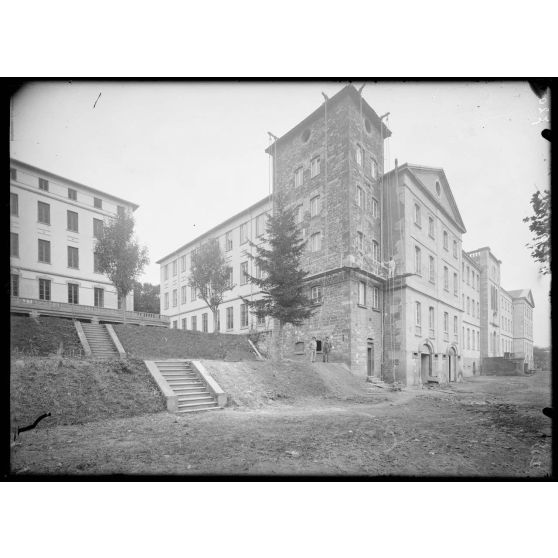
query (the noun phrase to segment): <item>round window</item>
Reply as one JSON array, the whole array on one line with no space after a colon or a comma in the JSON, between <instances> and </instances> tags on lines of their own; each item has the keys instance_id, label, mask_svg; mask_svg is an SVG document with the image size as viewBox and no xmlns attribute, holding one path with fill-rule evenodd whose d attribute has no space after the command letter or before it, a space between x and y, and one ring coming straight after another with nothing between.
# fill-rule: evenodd
<instances>
[{"instance_id":1,"label":"round window","mask_svg":"<svg viewBox=\"0 0 558 558\"><path fill-rule=\"evenodd\" d=\"M309 129L307 129L303 132L302 137L302 141L305 143L309 140L311 133Z\"/></svg>"},{"instance_id":2,"label":"round window","mask_svg":"<svg viewBox=\"0 0 558 558\"><path fill-rule=\"evenodd\" d=\"M436 182L436 192L439 197L441 192L441 187L439 182L437 180Z\"/></svg>"},{"instance_id":3,"label":"round window","mask_svg":"<svg viewBox=\"0 0 558 558\"><path fill-rule=\"evenodd\" d=\"M371 133L372 128L370 120L367 118L366 117L364 124L365 124L365 128L368 133Z\"/></svg>"}]
</instances>

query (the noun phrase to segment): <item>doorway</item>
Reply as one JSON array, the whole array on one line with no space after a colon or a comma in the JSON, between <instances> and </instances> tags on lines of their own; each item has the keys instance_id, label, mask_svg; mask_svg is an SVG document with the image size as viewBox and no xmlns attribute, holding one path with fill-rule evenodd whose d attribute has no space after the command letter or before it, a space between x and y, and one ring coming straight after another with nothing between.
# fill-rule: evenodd
<instances>
[{"instance_id":1,"label":"doorway","mask_svg":"<svg viewBox=\"0 0 558 558\"><path fill-rule=\"evenodd\" d=\"M456 370L457 358L456 353L453 347L448 350L448 382L456 382Z\"/></svg>"},{"instance_id":2,"label":"doorway","mask_svg":"<svg viewBox=\"0 0 558 558\"><path fill-rule=\"evenodd\" d=\"M427 345L423 345L421 351L420 360L421 358L420 371L421 382L424 383L428 382L428 378L432 376L432 355L430 351L430 347Z\"/></svg>"},{"instance_id":3,"label":"doorway","mask_svg":"<svg viewBox=\"0 0 558 558\"><path fill-rule=\"evenodd\" d=\"M374 374L374 345L372 342L368 341L367 346L367 377L369 378L373 376Z\"/></svg>"}]
</instances>

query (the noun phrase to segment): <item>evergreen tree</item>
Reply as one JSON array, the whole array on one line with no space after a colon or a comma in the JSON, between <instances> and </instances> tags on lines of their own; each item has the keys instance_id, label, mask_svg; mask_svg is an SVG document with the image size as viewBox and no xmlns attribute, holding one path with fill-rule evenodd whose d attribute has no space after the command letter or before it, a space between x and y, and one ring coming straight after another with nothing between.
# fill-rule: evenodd
<instances>
[{"instance_id":1,"label":"evergreen tree","mask_svg":"<svg viewBox=\"0 0 558 558\"><path fill-rule=\"evenodd\" d=\"M534 193L531 199L534 215L523 219L523 222L528 222L530 231L534 234L534 243L526 246L532 250L531 255L541 266L541 273L544 275L550 273L550 192L546 190L542 193L538 191Z\"/></svg>"},{"instance_id":2,"label":"evergreen tree","mask_svg":"<svg viewBox=\"0 0 558 558\"><path fill-rule=\"evenodd\" d=\"M250 245L255 249L256 255L247 255L260 270L260 277L248 276L249 280L258 287L263 296L255 301L244 300L258 318L270 317L277 320L279 325L278 336L275 341L278 345L280 356L282 352L282 331L285 324L300 325L311 316L315 310L306 292L305 278L308 273L300 268L300 261L304 251L306 242L300 238L300 231L295 221L296 207L287 207L284 196L276 195L274 214L268 217L266 228L266 242L257 245L250 241Z\"/></svg>"}]
</instances>

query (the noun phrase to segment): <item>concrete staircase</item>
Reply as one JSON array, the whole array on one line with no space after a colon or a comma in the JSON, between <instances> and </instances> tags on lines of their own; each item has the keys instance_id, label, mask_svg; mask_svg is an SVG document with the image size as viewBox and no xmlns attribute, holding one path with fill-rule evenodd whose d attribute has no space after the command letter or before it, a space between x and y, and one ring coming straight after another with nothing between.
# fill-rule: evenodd
<instances>
[{"instance_id":1,"label":"concrete staircase","mask_svg":"<svg viewBox=\"0 0 558 558\"><path fill-rule=\"evenodd\" d=\"M220 408L215 397L209 390L203 379L200 375L191 365L189 361L179 359L175 360L155 360L154 362L157 368L173 392L177 397L177 407L176 412L181 414L198 411L217 409Z\"/></svg>"},{"instance_id":2,"label":"concrete staircase","mask_svg":"<svg viewBox=\"0 0 558 558\"><path fill-rule=\"evenodd\" d=\"M102 359L118 359L120 356L104 324L93 324L84 322L81 325L86 338L91 350L92 357Z\"/></svg>"}]
</instances>

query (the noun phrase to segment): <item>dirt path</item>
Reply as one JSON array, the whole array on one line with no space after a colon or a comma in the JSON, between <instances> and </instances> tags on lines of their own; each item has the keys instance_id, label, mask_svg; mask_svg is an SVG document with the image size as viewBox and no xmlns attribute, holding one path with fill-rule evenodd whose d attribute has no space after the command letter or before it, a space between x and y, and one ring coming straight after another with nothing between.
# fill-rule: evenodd
<instances>
[{"instance_id":1,"label":"dirt path","mask_svg":"<svg viewBox=\"0 0 558 558\"><path fill-rule=\"evenodd\" d=\"M23 434L12 451L13 470L17 473L62 474L269 474L471 476L541 477L550 474L551 422L540 411L550 403L549 373L541 373L531 377L506 378L481 377L441 390L411 390L393 393L375 403L309 399L290 406L277 406L255 410L225 410L178 417L165 413L87 423L83 425L39 429Z\"/></svg>"}]
</instances>

